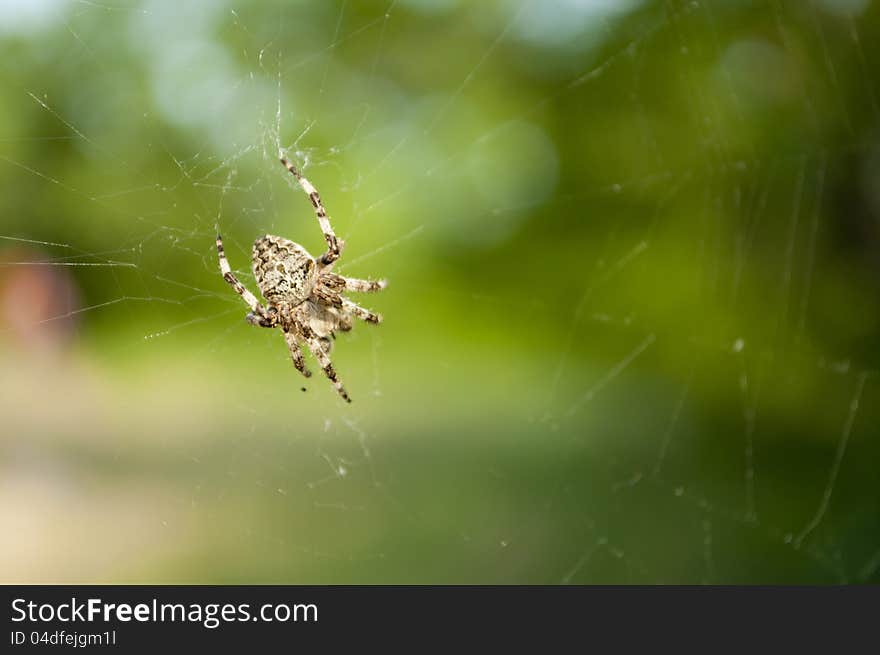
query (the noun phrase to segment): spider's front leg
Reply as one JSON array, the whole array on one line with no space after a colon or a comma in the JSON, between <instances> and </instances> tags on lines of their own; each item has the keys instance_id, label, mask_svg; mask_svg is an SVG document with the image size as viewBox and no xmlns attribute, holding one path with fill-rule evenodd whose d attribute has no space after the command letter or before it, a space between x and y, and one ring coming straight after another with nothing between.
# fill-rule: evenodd
<instances>
[{"instance_id":1,"label":"spider's front leg","mask_svg":"<svg viewBox=\"0 0 880 655\"><path fill-rule=\"evenodd\" d=\"M345 298L342 298L342 307L351 314L369 323L378 324L382 321L382 316L374 313Z\"/></svg>"},{"instance_id":2,"label":"spider's front leg","mask_svg":"<svg viewBox=\"0 0 880 655\"><path fill-rule=\"evenodd\" d=\"M345 401L350 403L351 399L342 384L339 380L331 361L321 342L320 338L307 326L299 325L298 327L306 343L327 377L333 384L339 394Z\"/></svg>"},{"instance_id":3,"label":"spider's front leg","mask_svg":"<svg viewBox=\"0 0 880 655\"><path fill-rule=\"evenodd\" d=\"M324 286L335 292L345 291L367 293L376 292L386 288L388 283L386 279L374 280L369 280L346 277L332 272L322 272L319 278L319 282Z\"/></svg>"},{"instance_id":4,"label":"spider's front leg","mask_svg":"<svg viewBox=\"0 0 880 655\"><path fill-rule=\"evenodd\" d=\"M381 290L387 287L388 283L386 279L374 280L365 280L340 276L344 282L344 289L347 291L367 293L376 292Z\"/></svg>"},{"instance_id":5,"label":"spider's front leg","mask_svg":"<svg viewBox=\"0 0 880 655\"><path fill-rule=\"evenodd\" d=\"M328 251L316 260L323 267L329 267L340 257L344 242L337 238L333 230L328 216L315 187L298 171L294 165L285 158L281 156L280 161L297 180L302 189L308 196L314 208L322 231L328 246Z\"/></svg>"},{"instance_id":6,"label":"spider's front leg","mask_svg":"<svg viewBox=\"0 0 880 655\"><path fill-rule=\"evenodd\" d=\"M364 292L372 292L382 290L388 283L384 280L373 281L349 278L333 273L322 273L319 278L319 282L313 290L312 294L314 298L323 304L341 309L345 313L355 316L365 321L376 324L380 323L382 319L381 315L376 314L341 296L340 291L345 290Z\"/></svg>"},{"instance_id":7,"label":"spider's front leg","mask_svg":"<svg viewBox=\"0 0 880 655\"><path fill-rule=\"evenodd\" d=\"M296 369L306 378L311 377L312 373L306 366L300 344L295 334L289 331L285 331L284 334L293 363Z\"/></svg>"}]
</instances>

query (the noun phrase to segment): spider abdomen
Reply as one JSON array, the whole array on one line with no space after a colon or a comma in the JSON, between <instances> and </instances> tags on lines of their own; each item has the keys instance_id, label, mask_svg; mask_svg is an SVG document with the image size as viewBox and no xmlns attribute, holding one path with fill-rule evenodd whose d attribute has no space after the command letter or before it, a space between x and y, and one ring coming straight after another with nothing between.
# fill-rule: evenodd
<instances>
[{"instance_id":1,"label":"spider abdomen","mask_svg":"<svg viewBox=\"0 0 880 655\"><path fill-rule=\"evenodd\" d=\"M272 304L285 301L293 305L299 304L309 297L317 280L318 272L314 259L301 245L278 236L267 235L256 240L253 247L253 271L258 286L263 296Z\"/></svg>"}]
</instances>

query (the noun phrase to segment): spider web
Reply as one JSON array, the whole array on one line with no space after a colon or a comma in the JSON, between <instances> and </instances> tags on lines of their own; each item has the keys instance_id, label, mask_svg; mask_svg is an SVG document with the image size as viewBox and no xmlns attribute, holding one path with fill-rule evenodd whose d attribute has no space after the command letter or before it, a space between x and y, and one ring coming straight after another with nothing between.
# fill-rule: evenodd
<instances>
[{"instance_id":1,"label":"spider web","mask_svg":"<svg viewBox=\"0 0 880 655\"><path fill-rule=\"evenodd\" d=\"M877 193L877 8L866 0L789 2L519 0L468 5L450 0L397 0L373 3L101 2L36 2L0 31L5 49L22 54L21 70L7 70L3 109L17 129L0 137L0 174L13 193L3 203L2 251L5 450L0 516L23 536L0 556L4 580L437 583L877 582L880 563L877 458ZM244 285L256 291L249 269L250 243L264 232L286 236L319 253L323 240L308 201L277 161L279 151L292 158L322 194L335 230L348 244L337 271L359 277L388 277L389 290L356 299L387 318L379 328L362 324L336 341L332 358L355 403L344 407L325 378L297 376L279 334L245 324L246 307L220 277L212 239L220 228L231 265ZM36 509L25 518L16 509L25 493ZM54 543L76 544L60 555Z\"/></svg>"}]
</instances>

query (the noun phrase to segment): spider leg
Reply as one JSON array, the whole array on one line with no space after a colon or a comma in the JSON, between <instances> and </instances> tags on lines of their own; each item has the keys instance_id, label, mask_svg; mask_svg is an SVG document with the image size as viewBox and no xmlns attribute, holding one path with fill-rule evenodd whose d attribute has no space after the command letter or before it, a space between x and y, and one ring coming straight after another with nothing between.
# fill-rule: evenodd
<instances>
[{"instance_id":1,"label":"spider leg","mask_svg":"<svg viewBox=\"0 0 880 655\"><path fill-rule=\"evenodd\" d=\"M351 399L339 380L328 354L325 351L320 339L309 329L305 328L303 337L306 341L307 345L328 378L333 384L339 394L345 401L350 403Z\"/></svg>"},{"instance_id":2,"label":"spider leg","mask_svg":"<svg viewBox=\"0 0 880 655\"><path fill-rule=\"evenodd\" d=\"M368 310L345 298L341 299L343 308L350 313L367 322L376 324L380 323L382 319L381 315L373 313Z\"/></svg>"},{"instance_id":3,"label":"spider leg","mask_svg":"<svg viewBox=\"0 0 880 655\"><path fill-rule=\"evenodd\" d=\"M308 196L315 210L321 230L328 245L328 251L317 259L322 266L329 266L339 258L344 243L336 237L318 193L314 186L298 171L294 165L285 158L281 156L280 161L297 180L302 189Z\"/></svg>"},{"instance_id":4,"label":"spider leg","mask_svg":"<svg viewBox=\"0 0 880 655\"><path fill-rule=\"evenodd\" d=\"M311 377L312 373L306 366L300 344L296 336L293 332L285 331L284 336L295 368L306 378Z\"/></svg>"},{"instance_id":5,"label":"spider leg","mask_svg":"<svg viewBox=\"0 0 880 655\"><path fill-rule=\"evenodd\" d=\"M312 296L321 303L329 306L341 308L343 304L343 301L339 294L329 289L324 284L317 284L312 291Z\"/></svg>"},{"instance_id":6,"label":"spider leg","mask_svg":"<svg viewBox=\"0 0 880 655\"><path fill-rule=\"evenodd\" d=\"M272 328L276 327L275 319L270 313L268 318L262 318L258 315L250 311L246 316L246 321L252 325L258 327Z\"/></svg>"},{"instance_id":7,"label":"spider leg","mask_svg":"<svg viewBox=\"0 0 880 655\"><path fill-rule=\"evenodd\" d=\"M254 314L253 319L247 318L251 324L267 327L274 325L273 319L255 296L239 282L232 271L225 254L221 235L218 234L216 240L220 269L224 279L227 281L249 306Z\"/></svg>"},{"instance_id":8,"label":"spider leg","mask_svg":"<svg viewBox=\"0 0 880 655\"><path fill-rule=\"evenodd\" d=\"M344 288L346 291L357 292L377 292L387 287L387 280L365 280L340 276L344 282Z\"/></svg>"}]
</instances>

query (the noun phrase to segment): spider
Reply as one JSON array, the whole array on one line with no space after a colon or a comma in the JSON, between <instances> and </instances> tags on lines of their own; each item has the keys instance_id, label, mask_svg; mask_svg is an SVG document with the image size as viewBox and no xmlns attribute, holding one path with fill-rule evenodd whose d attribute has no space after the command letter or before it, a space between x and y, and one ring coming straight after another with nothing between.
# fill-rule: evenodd
<instances>
[{"instance_id":1,"label":"spider","mask_svg":"<svg viewBox=\"0 0 880 655\"><path fill-rule=\"evenodd\" d=\"M311 372L305 365L302 344L307 346L341 397L349 403L351 399L340 381L329 357L330 347L336 331L350 331L355 317L374 324L381 322L381 316L365 309L341 295L343 291L376 292L386 287L387 282L349 278L332 272L333 265L340 257L345 242L336 237L318 193L312 184L285 157L279 160L295 178L312 203L329 250L315 259L299 244L278 236L266 235L257 239L253 246L252 260L254 276L261 293L267 302L265 306L237 280L225 255L221 234L217 236L216 243L221 274L252 310L245 317L251 325L268 328L281 327L294 365L304 377L311 377Z\"/></svg>"}]
</instances>

